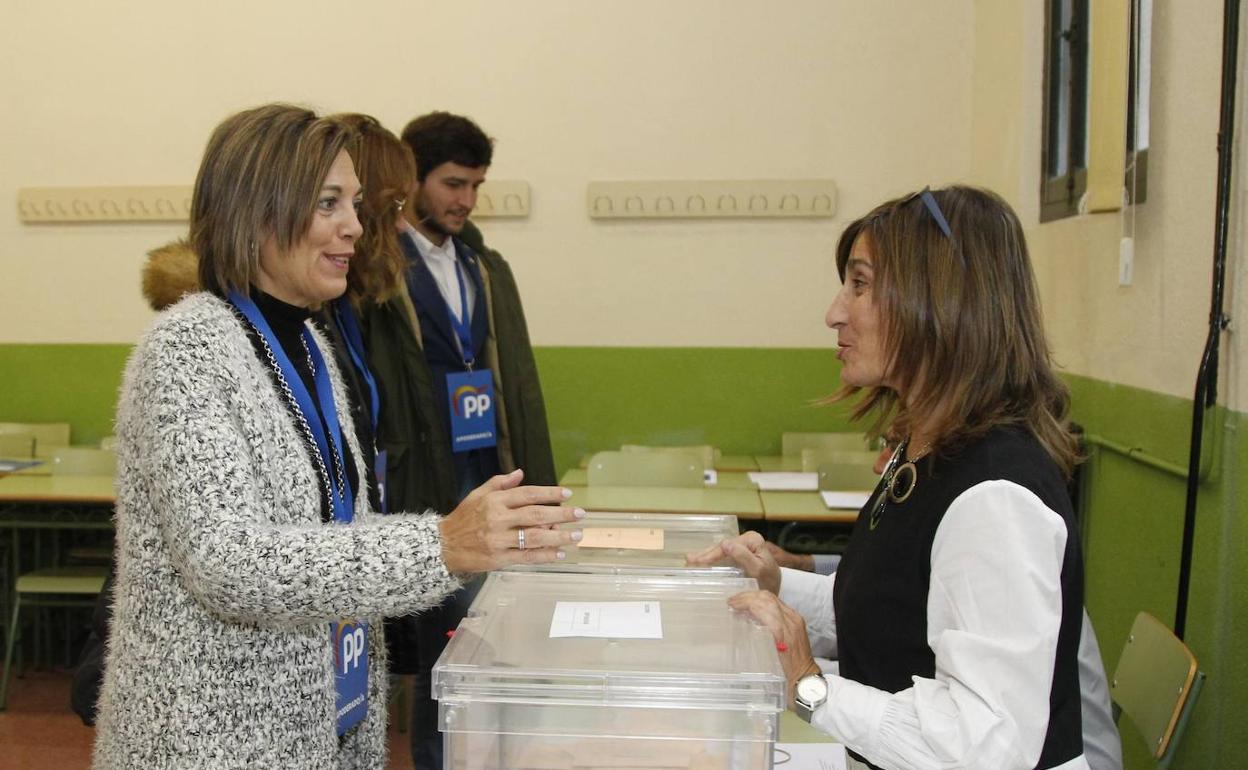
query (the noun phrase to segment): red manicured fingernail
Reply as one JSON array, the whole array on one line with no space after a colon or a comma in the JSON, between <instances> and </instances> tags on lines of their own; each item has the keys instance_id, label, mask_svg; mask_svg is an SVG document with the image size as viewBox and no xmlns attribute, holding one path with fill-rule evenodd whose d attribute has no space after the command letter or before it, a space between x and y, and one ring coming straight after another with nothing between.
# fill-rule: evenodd
<instances>
[{"instance_id":1,"label":"red manicured fingernail","mask_svg":"<svg viewBox=\"0 0 1248 770\"><path fill-rule=\"evenodd\" d=\"M446 636L448 639L453 637L456 633L455 629L451 629L446 632Z\"/></svg>"},{"instance_id":2,"label":"red manicured fingernail","mask_svg":"<svg viewBox=\"0 0 1248 770\"><path fill-rule=\"evenodd\" d=\"M788 648L786 644L782 641L778 641L775 646L776 646L777 651L782 652L787 652Z\"/></svg>"}]
</instances>

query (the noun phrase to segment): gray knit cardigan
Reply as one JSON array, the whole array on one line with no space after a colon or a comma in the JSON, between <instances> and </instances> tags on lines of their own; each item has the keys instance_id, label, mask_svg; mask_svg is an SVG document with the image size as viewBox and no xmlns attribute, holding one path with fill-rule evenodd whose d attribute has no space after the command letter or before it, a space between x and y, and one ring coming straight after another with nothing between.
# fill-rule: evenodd
<instances>
[{"instance_id":1,"label":"gray knit cardigan","mask_svg":"<svg viewBox=\"0 0 1248 770\"><path fill-rule=\"evenodd\" d=\"M459 584L442 563L436 514L378 516L367 509L367 495L358 493L355 521L349 525L321 523L318 477L292 417L233 310L219 298L203 293L189 296L160 315L127 362L117 414L116 594L94 749L95 768L383 768L386 760L387 667L381 618L414 612L437 603ZM353 617L370 619L369 714L343 741L336 736L331 621ZM349 414L342 382L325 340L315 337L331 371L338 414ZM353 430L343 430L354 458L361 458Z\"/></svg>"}]
</instances>

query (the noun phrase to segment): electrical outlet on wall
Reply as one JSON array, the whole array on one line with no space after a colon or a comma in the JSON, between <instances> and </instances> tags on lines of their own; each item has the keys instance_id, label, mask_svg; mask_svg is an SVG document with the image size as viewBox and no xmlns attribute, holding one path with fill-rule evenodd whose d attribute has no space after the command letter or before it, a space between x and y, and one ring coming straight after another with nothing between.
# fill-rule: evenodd
<instances>
[{"instance_id":1,"label":"electrical outlet on wall","mask_svg":"<svg viewBox=\"0 0 1248 770\"><path fill-rule=\"evenodd\" d=\"M1134 252L1134 239L1130 237L1124 237L1120 239L1118 274L1118 283L1120 287L1128 287L1132 285Z\"/></svg>"}]
</instances>

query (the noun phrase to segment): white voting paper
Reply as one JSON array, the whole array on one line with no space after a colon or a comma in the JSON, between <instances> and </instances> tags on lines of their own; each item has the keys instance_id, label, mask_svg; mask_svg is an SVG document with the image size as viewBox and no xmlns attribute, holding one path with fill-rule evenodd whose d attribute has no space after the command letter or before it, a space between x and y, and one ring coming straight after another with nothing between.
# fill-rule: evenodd
<instances>
[{"instance_id":1,"label":"white voting paper","mask_svg":"<svg viewBox=\"0 0 1248 770\"><path fill-rule=\"evenodd\" d=\"M774 751L774 767L781 770L847 770L846 751L843 745L834 743L776 743Z\"/></svg>"},{"instance_id":2,"label":"white voting paper","mask_svg":"<svg viewBox=\"0 0 1248 770\"><path fill-rule=\"evenodd\" d=\"M757 485L760 491L817 491L818 487L817 473L787 472L750 472L748 476L751 482Z\"/></svg>"},{"instance_id":3,"label":"white voting paper","mask_svg":"<svg viewBox=\"0 0 1248 770\"><path fill-rule=\"evenodd\" d=\"M660 605L659 601L629 602L571 602L557 601L550 626L550 638L577 637L663 639Z\"/></svg>"},{"instance_id":4,"label":"white voting paper","mask_svg":"<svg viewBox=\"0 0 1248 770\"><path fill-rule=\"evenodd\" d=\"M820 492L826 507L830 509L850 509L859 510L864 506L870 497L871 492L861 491L825 491Z\"/></svg>"},{"instance_id":5,"label":"white voting paper","mask_svg":"<svg viewBox=\"0 0 1248 770\"><path fill-rule=\"evenodd\" d=\"M716 486L718 477L717 470L713 469L704 469L704 484L707 486Z\"/></svg>"}]
</instances>

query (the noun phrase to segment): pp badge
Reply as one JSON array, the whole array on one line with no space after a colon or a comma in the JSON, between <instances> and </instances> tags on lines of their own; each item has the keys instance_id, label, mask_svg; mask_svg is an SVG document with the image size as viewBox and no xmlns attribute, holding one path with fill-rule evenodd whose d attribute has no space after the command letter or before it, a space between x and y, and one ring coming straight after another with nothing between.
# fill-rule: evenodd
<instances>
[{"instance_id":1,"label":"pp badge","mask_svg":"<svg viewBox=\"0 0 1248 770\"><path fill-rule=\"evenodd\" d=\"M495 418L492 374L489 369L457 373L447 374L452 452L461 452L495 446L497 442Z\"/></svg>"},{"instance_id":2,"label":"pp badge","mask_svg":"<svg viewBox=\"0 0 1248 770\"><path fill-rule=\"evenodd\" d=\"M330 624L334 650L337 734L341 735L361 721L367 713L368 673L368 657L367 624L345 620Z\"/></svg>"}]
</instances>

